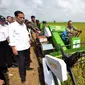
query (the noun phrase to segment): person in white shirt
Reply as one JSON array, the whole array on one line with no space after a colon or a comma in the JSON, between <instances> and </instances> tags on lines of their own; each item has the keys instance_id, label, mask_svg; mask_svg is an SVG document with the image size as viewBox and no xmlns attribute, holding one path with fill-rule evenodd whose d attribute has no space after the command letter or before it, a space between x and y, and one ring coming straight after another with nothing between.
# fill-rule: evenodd
<instances>
[{"instance_id":1,"label":"person in white shirt","mask_svg":"<svg viewBox=\"0 0 85 85\"><path fill-rule=\"evenodd\" d=\"M0 16L0 79L6 84L5 74L6 74L8 70L7 69L6 57L7 49L7 42L8 34L5 24L5 19L1 14Z\"/></svg>"},{"instance_id":2,"label":"person in white shirt","mask_svg":"<svg viewBox=\"0 0 85 85\"><path fill-rule=\"evenodd\" d=\"M7 20L6 24L8 25L12 23L13 23L13 18L11 16L7 16Z\"/></svg>"},{"instance_id":3,"label":"person in white shirt","mask_svg":"<svg viewBox=\"0 0 85 85\"><path fill-rule=\"evenodd\" d=\"M7 61L8 67L15 68L17 65L16 61L16 57L13 55L11 47L10 48L9 44L8 42L8 47L7 52L8 50L7 55ZM6 19L6 24L7 26L14 22L13 19L13 17L11 16L7 16ZM7 29L8 29L8 28L7 27Z\"/></svg>"},{"instance_id":4,"label":"person in white shirt","mask_svg":"<svg viewBox=\"0 0 85 85\"><path fill-rule=\"evenodd\" d=\"M14 13L16 20L16 21L9 25L9 37L10 43L9 44L11 47L14 55L17 55L18 59L19 68L19 72L21 79L22 85L25 85L26 77L26 67L29 67L30 63L30 39L28 35L29 34L27 30L26 25L24 23L24 13L20 11L15 11Z\"/></svg>"}]
</instances>

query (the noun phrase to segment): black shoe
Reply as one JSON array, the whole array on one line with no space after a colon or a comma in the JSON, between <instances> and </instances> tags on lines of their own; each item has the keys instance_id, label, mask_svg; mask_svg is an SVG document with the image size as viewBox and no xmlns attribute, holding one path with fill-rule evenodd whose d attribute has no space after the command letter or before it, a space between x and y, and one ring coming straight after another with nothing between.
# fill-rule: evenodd
<instances>
[{"instance_id":1,"label":"black shoe","mask_svg":"<svg viewBox=\"0 0 85 85\"><path fill-rule=\"evenodd\" d=\"M28 70L33 70L33 68L27 67L25 67L27 71Z\"/></svg>"}]
</instances>

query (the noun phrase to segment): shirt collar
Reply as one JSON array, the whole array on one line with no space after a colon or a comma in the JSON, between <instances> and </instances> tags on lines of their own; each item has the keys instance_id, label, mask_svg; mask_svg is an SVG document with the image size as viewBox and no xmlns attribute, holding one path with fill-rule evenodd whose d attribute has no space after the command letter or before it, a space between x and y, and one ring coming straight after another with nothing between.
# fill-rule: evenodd
<instances>
[{"instance_id":1,"label":"shirt collar","mask_svg":"<svg viewBox=\"0 0 85 85\"><path fill-rule=\"evenodd\" d=\"M16 24L20 26L24 26L24 22L22 25L20 24L16 21L15 22Z\"/></svg>"}]
</instances>

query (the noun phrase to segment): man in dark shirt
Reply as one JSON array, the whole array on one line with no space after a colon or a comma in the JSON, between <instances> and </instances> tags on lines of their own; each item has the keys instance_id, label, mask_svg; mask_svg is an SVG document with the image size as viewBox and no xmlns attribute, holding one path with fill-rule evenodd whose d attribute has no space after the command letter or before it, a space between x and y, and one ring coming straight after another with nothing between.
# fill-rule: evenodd
<instances>
[{"instance_id":1,"label":"man in dark shirt","mask_svg":"<svg viewBox=\"0 0 85 85\"><path fill-rule=\"evenodd\" d=\"M36 22L35 16L31 16L31 24L30 25L35 31L32 30L32 35L34 42L36 42L37 36L42 33L40 31L39 29Z\"/></svg>"},{"instance_id":2,"label":"man in dark shirt","mask_svg":"<svg viewBox=\"0 0 85 85\"><path fill-rule=\"evenodd\" d=\"M31 24L34 29L39 30L39 29L36 22L35 16L31 16Z\"/></svg>"},{"instance_id":3,"label":"man in dark shirt","mask_svg":"<svg viewBox=\"0 0 85 85\"><path fill-rule=\"evenodd\" d=\"M68 37L79 36L79 35L82 31L77 29L77 28L72 25L72 21L70 20L69 19L66 29L67 35Z\"/></svg>"}]
</instances>

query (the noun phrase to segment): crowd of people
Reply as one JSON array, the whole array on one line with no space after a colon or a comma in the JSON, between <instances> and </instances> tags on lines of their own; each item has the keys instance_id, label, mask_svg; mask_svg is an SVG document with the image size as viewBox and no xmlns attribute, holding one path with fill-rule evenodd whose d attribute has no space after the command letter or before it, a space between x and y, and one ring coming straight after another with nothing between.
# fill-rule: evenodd
<instances>
[{"instance_id":1,"label":"crowd of people","mask_svg":"<svg viewBox=\"0 0 85 85\"><path fill-rule=\"evenodd\" d=\"M25 16L23 12L21 11L16 11L14 12L15 18L10 16L7 16L6 18L1 15L0 16L0 85L7 85L6 81L5 74L7 74L8 70L8 67L14 67L18 66L20 76L21 80L21 84L24 85L25 85L26 81L26 69L29 69L31 59L30 61L30 52L31 40L32 36L31 38L32 35L30 35L34 33L36 34L40 34L39 24L39 20L36 20L35 16L31 16L31 21L30 21L26 19L25 20Z\"/></svg>"},{"instance_id":2,"label":"crowd of people","mask_svg":"<svg viewBox=\"0 0 85 85\"><path fill-rule=\"evenodd\" d=\"M6 17L6 18L1 15L0 16L0 85L7 85L6 82L5 74L8 72L8 67L14 67L18 66L20 78L21 80L21 84L23 85L27 85L25 84L26 82L26 69L29 69L30 65L30 60L31 62L30 55L30 51L31 41L34 37L35 42L36 40L37 35L42 34L40 30L40 24L39 20L36 20L35 16L31 16L31 21L30 21L27 19L25 19L25 16L23 12L21 11L15 11L14 13L15 17L9 16ZM73 21L69 20L66 28L67 36L70 37L76 35L76 37L79 32L81 33L82 32L81 30L77 30L72 24L72 22ZM73 30L77 32L78 33L74 33ZM46 22L43 22L43 24L46 24Z\"/></svg>"}]
</instances>

